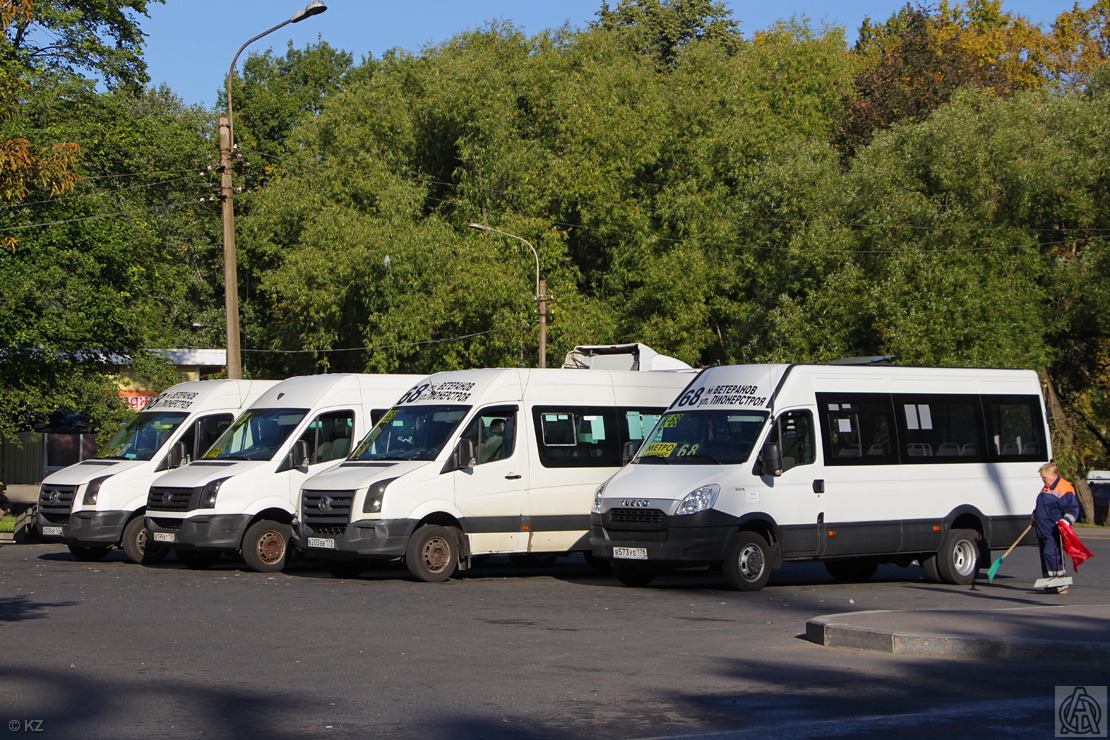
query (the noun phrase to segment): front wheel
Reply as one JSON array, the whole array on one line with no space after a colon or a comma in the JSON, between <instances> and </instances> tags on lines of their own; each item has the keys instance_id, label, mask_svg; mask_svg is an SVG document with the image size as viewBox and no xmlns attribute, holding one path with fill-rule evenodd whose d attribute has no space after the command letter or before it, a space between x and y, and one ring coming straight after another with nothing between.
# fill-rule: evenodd
<instances>
[{"instance_id":1,"label":"front wheel","mask_svg":"<svg viewBox=\"0 0 1110 740\"><path fill-rule=\"evenodd\" d=\"M67 547L74 556L81 561L92 562L101 560L107 556L110 548L106 547L83 546L75 545L68 545Z\"/></svg>"},{"instance_id":2,"label":"front wheel","mask_svg":"<svg viewBox=\"0 0 1110 740\"><path fill-rule=\"evenodd\" d=\"M938 577L941 582L954 585L969 585L974 581L979 567L979 534L975 530L963 529L953 529L948 532L939 551L933 560Z\"/></svg>"},{"instance_id":3,"label":"front wheel","mask_svg":"<svg viewBox=\"0 0 1110 740\"><path fill-rule=\"evenodd\" d=\"M292 530L290 525L268 520L260 520L249 527L245 532L241 548L242 556L248 568L257 572L278 572L283 569L288 551Z\"/></svg>"},{"instance_id":4,"label":"front wheel","mask_svg":"<svg viewBox=\"0 0 1110 740\"><path fill-rule=\"evenodd\" d=\"M723 571L726 581L731 588L744 591L757 591L762 589L769 580L771 571L770 562L771 553L769 544L765 538L756 532L742 531L737 534L729 548L727 557L723 565Z\"/></svg>"},{"instance_id":5,"label":"front wheel","mask_svg":"<svg viewBox=\"0 0 1110 740\"><path fill-rule=\"evenodd\" d=\"M165 559L170 551L165 546L152 542L146 531L143 516L139 515L131 519L124 528L121 538L120 546L128 560L133 563L147 565L155 564Z\"/></svg>"},{"instance_id":6,"label":"front wheel","mask_svg":"<svg viewBox=\"0 0 1110 740\"><path fill-rule=\"evenodd\" d=\"M427 582L442 582L450 578L457 569L459 560L460 534L457 529L436 525L423 525L411 537L406 548L405 561L406 566L412 576L419 580Z\"/></svg>"}]
</instances>

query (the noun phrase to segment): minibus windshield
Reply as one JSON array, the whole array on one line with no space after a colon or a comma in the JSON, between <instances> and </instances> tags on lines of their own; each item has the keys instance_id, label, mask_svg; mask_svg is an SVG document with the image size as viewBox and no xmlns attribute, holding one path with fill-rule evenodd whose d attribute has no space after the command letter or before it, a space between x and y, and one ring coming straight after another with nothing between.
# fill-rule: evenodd
<instances>
[{"instance_id":1,"label":"minibus windshield","mask_svg":"<svg viewBox=\"0 0 1110 740\"><path fill-rule=\"evenodd\" d=\"M248 409L219 438L205 454L203 459L238 460L270 460L278 451L308 413L308 409Z\"/></svg>"},{"instance_id":2,"label":"minibus windshield","mask_svg":"<svg viewBox=\"0 0 1110 740\"><path fill-rule=\"evenodd\" d=\"M397 407L390 410L367 435L348 459L352 461L396 460L434 460L454 431L470 410L469 406L418 405Z\"/></svg>"},{"instance_id":3,"label":"minibus windshield","mask_svg":"<svg viewBox=\"0 0 1110 740\"><path fill-rule=\"evenodd\" d=\"M112 437L97 453L96 457L101 459L150 460L188 416L188 412L140 412L116 432Z\"/></svg>"},{"instance_id":4,"label":"minibus windshield","mask_svg":"<svg viewBox=\"0 0 1110 740\"><path fill-rule=\"evenodd\" d=\"M670 411L663 416L633 462L643 464L738 464L748 460L768 416L766 412L731 410Z\"/></svg>"}]
</instances>

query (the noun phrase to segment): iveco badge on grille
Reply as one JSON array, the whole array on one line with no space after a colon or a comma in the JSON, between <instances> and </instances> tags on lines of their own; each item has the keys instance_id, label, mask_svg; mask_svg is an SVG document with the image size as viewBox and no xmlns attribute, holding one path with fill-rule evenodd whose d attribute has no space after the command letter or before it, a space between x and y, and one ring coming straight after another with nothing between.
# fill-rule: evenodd
<instances>
[{"instance_id":1,"label":"iveco badge on grille","mask_svg":"<svg viewBox=\"0 0 1110 740\"><path fill-rule=\"evenodd\" d=\"M645 508L649 506L649 502L648 499L626 499L621 501L621 506L628 507Z\"/></svg>"}]
</instances>

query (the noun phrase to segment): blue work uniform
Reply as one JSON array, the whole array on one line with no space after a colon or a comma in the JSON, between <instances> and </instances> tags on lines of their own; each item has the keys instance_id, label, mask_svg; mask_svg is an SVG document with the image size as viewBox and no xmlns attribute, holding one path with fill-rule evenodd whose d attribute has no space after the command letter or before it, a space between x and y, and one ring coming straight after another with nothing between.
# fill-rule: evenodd
<instances>
[{"instance_id":1,"label":"blue work uniform","mask_svg":"<svg viewBox=\"0 0 1110 740\"><path fill-rule=\"evenodd\" d=\"M1057 523L1063 519L1074 525L1080 513L1080 507L1073 485L1058 476L1051 484L1044 486L1038 495L1033 515L1033 525L1039 541L1043 577L1061 577L1065 575L1063 559L1057 535Z\"/></svg>"}]
</instances>

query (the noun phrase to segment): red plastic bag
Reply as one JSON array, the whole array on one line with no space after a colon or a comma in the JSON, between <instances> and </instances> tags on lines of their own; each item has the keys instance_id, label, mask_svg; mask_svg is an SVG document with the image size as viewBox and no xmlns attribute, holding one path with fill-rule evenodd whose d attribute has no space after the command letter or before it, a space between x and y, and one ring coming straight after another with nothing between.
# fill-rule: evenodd
<instances>
[{"instance_id":1,"label":"red plastic bag","mask_svg":"<svg viewBox=\"0 0 1110 740\"><path fill-rule=\"evenodd\" d=\"M1094 555L1080 540L1076 534L1072 526L1065 521L1060 521L1058 526L1066 555L1072 558L1073 562L1073 569L1076 573L1080 564Z\"/></svg>"}]
</instances>

